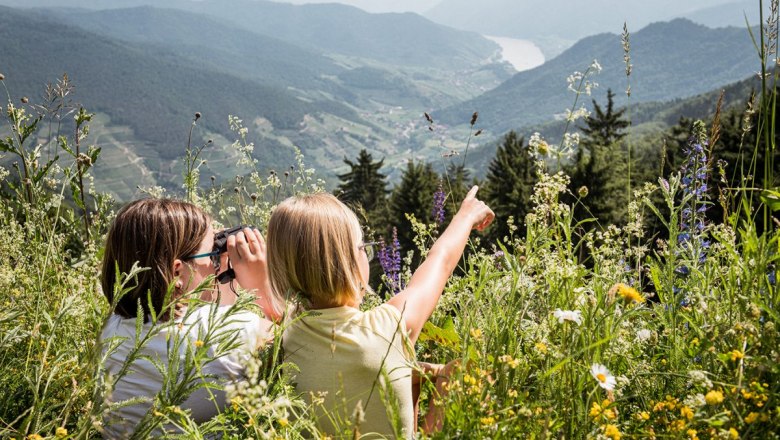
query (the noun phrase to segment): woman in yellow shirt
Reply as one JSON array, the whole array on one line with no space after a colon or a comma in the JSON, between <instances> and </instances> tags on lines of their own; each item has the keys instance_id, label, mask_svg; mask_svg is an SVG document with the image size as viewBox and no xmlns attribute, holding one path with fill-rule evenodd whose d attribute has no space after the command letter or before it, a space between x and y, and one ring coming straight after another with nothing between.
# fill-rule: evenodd
<instances>
[{"instance_id":1,"label":"woman in yellow shirt","mask_svg":"<svg viewBox=\"0 0 780 440\"><path fill-rule=\"evenodd\" d=\"M486 204L476 199L476 185L467 195L453 220L430 250L426 259L413 275L406 288L381 306L365 312L359 310L369 279L369 243L364 243L358 219L348 207L329 194L306 195L287 199L275 209L269 222L267 236L269 274L274 295L297 306L283 334L283 345L287 359L297 365L296 388L313 405L318 427L325 434L337 436L361 434L363 438L414 437L416 414L413 392L413 370L420 369L414 359L413 346L423 326L435 308L449 277L460 259L472 229L482 230L490 224L495 215ZM433 410L424 418L423 429L429 432L441 426L440 411Z\"/></svg>"}]
</instances>

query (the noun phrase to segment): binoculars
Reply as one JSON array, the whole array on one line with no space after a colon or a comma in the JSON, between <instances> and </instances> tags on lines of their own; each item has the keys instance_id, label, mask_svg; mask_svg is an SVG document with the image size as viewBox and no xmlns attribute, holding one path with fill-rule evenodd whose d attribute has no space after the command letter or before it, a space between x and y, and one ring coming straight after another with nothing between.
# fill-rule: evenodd
<instances>
[{"instance_id":1,"label":"binoculars","mask_svg":"<svg viewBox=\"0 0 780 440\"><path fill-rule=\"evenodd\" d=\"M241 225L215 233L213 251L221 253L227 252L227 245L228 237L236 234L246 228L254 229L254 226L248 225ZM225 284L235 279L235 272L230 265L228 269L218 275L217 279L220 284Z\"/></svg>"}]
</instances>

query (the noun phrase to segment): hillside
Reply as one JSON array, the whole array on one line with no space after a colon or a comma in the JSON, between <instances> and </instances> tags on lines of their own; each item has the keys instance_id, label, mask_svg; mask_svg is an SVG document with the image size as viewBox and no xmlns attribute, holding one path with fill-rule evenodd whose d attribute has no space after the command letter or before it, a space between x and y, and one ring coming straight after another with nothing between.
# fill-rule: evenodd
<instances>
[{"instance_id":1,"label":"hillside","mask_svg":"<svg viewBox=\"0 0 780 440\"><path fill-rule=\"evenodd\" d=\"M0 7L0 57L6 84L16 98L30 96L34 103L45 85L68 73L76 88L76 100L90 110L102 114L93 130L93 142L106 143L106 155L113 150L123 151L118 157L127 160L135 158L140 169L125 178L124 188L116 194L126 198L142 176L145 182L167 186L174 185L179 173L173 160L182 156L190 123L196 110L203 114L195 142L204 142L206 138L214 138L217 145L204 153L207 159L225 157L223 151L234 137L228 126L228 114L244 117L251 129L250 139L259 142L255 153L264 167L285 168L293 157L292 145L319 151L319 161L324 166L343 157L345 151L330 145L343 143L346 147L355 148L352 144L342 142L343 133L324 131L322 120L335 124L374 127L363 122L353 109L333 101L303 100L286 89L268 86L200 66L168 49L134 45L106 38L9 8ZM205 170L226 179L235 174L234 159L223 164L213 163L215 169Z\"/></svg>"},{"instance_id":2,"label":"hillside","mask_svg":"<svg viewBox=\"0 0 780 440\"><path fill-rule=\"evenodd\" d=\"M437 22L460 29L466 29L486 34L531 39L556 37L571 40L576 40L592 35L605 32L618 32L625 21L633 29L638 29L656 21L669 20L700 9L734 0L689 0L682 2L675 0L655 0L651 1L635 0L594 0L586 2L573 2L566 0L483 0L477 9L469 0L444 0L424 14L429 18Z\"/></svg>"},{"instance_id":3,"label":"hillside","mask_svg":"<svg viewBox=\"0 0 780 440\"><path fill-rule=\"evenodd\" d=\"M692 96L747 77L756 70L757 59L747 30L735 28L710 29L683 19L677 19L670 22L655 23L631 35L631 61L634 69L630 79L632 102L661 101ZM628 85L620 36L615 34L600 34L582 40L561 55L537 68L519 73L498 87L478 97L435 113L436 119L448 124L460 124L467 120L472 112L479 111L482 126L498 133L548 120L570 108L575 95L567 89L566 79L573 71L584 71L596 58L604 70L592 79L603 89L612 88L618 95L618 106L626 102L625 90ZM590 101L584 97L585 105Z\"/></svg>"},{"instance_id":4,"label":"hillside","mask_svg":"<svg viewBox=\"0 0 780 440\"><path fill-rule=\"evenodd\" d=\"M743 111L750 96L760 90L761 85L757 76L752 75L747 78L691 97L641 103L632 105L630 109L630 118L632 123L631 132L636 144L637 138L647 137L652 146L659 147L659 143L655 142L662 133L678 123L681 117L708 120L715 114L718 101L722 92L724 99L722 105L723 112L733 109ZM516 129L517 133L524 137L526 142L534 132L538 132L547 140L556 144L560 142L566 126L565 121L547 121L537 124ZM471 167L476 170L479 176L483 176L494 156L500 138L496 138L491 141L484 141L469 154ZM606 105L606 90L600 90L590 98L596 100L602 107ZM580 120L576 126L569 126L569 132L576 132L584 123Z\"/></svg>"},{"instance_id":5,"label":"hillside","mask_svg":"<svg viewBox=\"0 0 780 440\"><path fill-rule=\"evenodd\" d=\"M101 35L130 42L148 44L174 49L177 55L191 58L204 65L265 83L311 89L333 85L332 81L322 80L325 75L337 75L346 69L321 54L277 39L236 28L222 21L201 15L179 10L155 8L148 6L92 11L81 9L40 9L41 14L52 16L61 21Z\"/></svg>"},{"instance_id":6,"label":"hillside","mask_svg":"<svg viewBox=\"0 0 780 440\"><path fill-rule=\"evenodd\" d=\"M228 3L221 0L205 0L201 1L185 0L120 0L116 1L100 0L93 1L79 0L2 0L0 3L20 7L77 7L91 9L111 9L145 5L185 10L225 20L248 31L268 36L323 52L373 59L388 63L411 66L462 68L486 61L500 49L497 44L474 33L456 30L435 23L416 14L404 13L371 14L354 7L332 3L326 4L295 5L261 0L233 0Z\"/></svg>"},{"instance_id":7,"label":"hillside","mask_svg":"<svg viewBox=\"0 0 780 440\"><path fill-rule=\"evenodd\" d=\"M725 27L727 26L746 27L746 17L751 27L756 25L760 22L759 13L758 2L751 0L740 0L728 3L711 6L701 9L685 15L685 17L697 23L703 24L710 27ZM768 8L770 2L764 2L764 6ZM768 17L767 13L764 17Z\"/></svg>"}]
</instances>

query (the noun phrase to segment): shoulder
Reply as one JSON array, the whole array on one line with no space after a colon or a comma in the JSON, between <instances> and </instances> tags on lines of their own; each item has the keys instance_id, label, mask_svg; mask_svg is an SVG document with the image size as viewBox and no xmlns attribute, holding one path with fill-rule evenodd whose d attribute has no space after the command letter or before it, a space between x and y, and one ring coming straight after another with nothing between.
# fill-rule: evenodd
<instances>
[{"instance_id":1,"label":"shoulder","mask_svg":"<svg viewBox=\"0 0 780 440\"><path fill-rule=\"evenodd\" d=\"M407 329L401 312L393 306L386 303L362 313L361 320L368 326L376 330L386 334L400 332L406 335Z\"/></svg>"}]
</instances>

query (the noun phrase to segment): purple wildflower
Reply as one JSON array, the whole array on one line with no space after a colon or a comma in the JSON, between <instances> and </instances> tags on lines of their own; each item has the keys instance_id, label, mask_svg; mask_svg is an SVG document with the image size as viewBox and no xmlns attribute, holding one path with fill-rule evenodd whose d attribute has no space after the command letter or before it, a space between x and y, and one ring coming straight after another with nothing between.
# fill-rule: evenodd
<instances>
[{"instance_id":1,"label":"purple wildflower","mask_svg":"<svg viewBox=\"0 0 780 440\"><path fill-rule=\"evenodd\" d=\"M404 287L401 277L401 263L400 246L397 235L397 229L393 227L393 238L391 246L387 246L382 239L378 254L378 259L385 275L388 287L393 294L399 293Z\"/></svg>"},{"instance_id":2,"label":"purple wildflower","mask_svg":"<svg viewBox=\"0 0 780 440\"><path fill-rule=\"evenodd\" d=\"M442 183L440 180L437 191L434 194L433 218L436 223L440 225L444 223L445 217L445 209L444 205L446 197L442 187Z\"/></svg>"}]
</instances>

